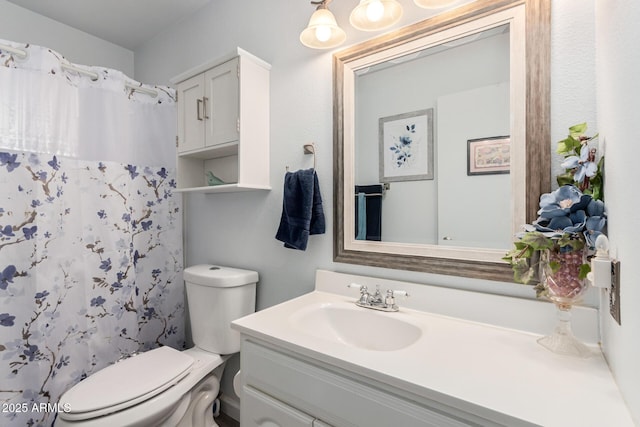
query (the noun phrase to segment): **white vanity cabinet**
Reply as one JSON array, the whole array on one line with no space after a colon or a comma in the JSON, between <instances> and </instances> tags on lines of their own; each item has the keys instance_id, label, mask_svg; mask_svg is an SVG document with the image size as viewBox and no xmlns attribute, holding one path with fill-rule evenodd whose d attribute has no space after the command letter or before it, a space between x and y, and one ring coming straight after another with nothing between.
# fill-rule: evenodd
<instances>
[{"instance_id":1,"label":"white vanity cabinet","mask_svg":"<svg viewBox=\"0 0 640 427\"><path fill-rule=\"evenodd\" d=\"M177 153L177 187L179 191L222 192L262 189L270 189L269 178L269 81L270 65L256 57L238 48L229 56L201 65L170 80L176 85L177 92L178 134L176 139ZM207 176L208 171L224 181L225 185L209 186Z\"/></svg>"},{"instance_id":2,"label":"white vanity cabinet","mask_svg":"<svg viewBox=\"0 0 640 427\"><path fill-rule=\"evenodd\" d=\"M310 427L314 426L314 418L298 410L247 385L244 389L243 394L242 426L255 427Z\"/></svg>"},{"instance_id":3,"label":"white vanity cabinet","mask_svg":"<svg viewBox=\"0 0 640 427\"><path fill-rule=\"evenodd\" d=\"M408 427L459 427L473 425L502 425L433 401L429 401L386 384L356 374L253 338L244 337L242 341L241 360L241 370L243 377L243 390L241 400L241 423L242 427L263 426L275 426L354 427L358 426L379 427L397 426ZM512 425L532 425L523 421Z\"/></svg>"},{"instance_id":4,"label":"white vanity cabinet","mask_svg":"<svg viewBox=\"0 0 640 427\"><path fill-rule=\"evenodd\" d=\"M553 326L554 306L539 301L511 298L399 281L317 270L314 291L233 321L231 327L241 333L241 374L239 378L242 426L298 425L284 421L271 421L277 417L298 416L303 425L346 427L449 427L453 426L566 427L635 426L633 420L597 343L597 310L586 307L574 307L573 327L583 334L593 352L590 358L574 358L554 354L537 343L540 333ZM349 286L354 283L374 288L408 292L411 297L402 301L398 312L388 313L359 307L355 303L357 296ZM549 325L530 322L549 318ZM529 329L513 329L518 325L528 325ZM380 341L391 346L373 345ZM466 318L453 316L464 312Z\"/></svg>"}]
</instances>

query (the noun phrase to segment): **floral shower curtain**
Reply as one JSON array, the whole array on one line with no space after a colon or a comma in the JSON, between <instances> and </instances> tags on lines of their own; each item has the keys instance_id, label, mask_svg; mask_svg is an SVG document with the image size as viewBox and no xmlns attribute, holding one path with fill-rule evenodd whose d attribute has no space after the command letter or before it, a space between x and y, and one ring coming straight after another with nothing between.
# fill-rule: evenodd
<instances>
[{"instance_id":1,"label":"floral shower curtain","mask_svg":"<svg viewBox=\"0 0 640 427\"><path fill-rule=\"evenodd\" d=\"M125 82L141 87L118 71L96 67L81 67L97 75L97 80L60 66L66 59L49 49L0 40L1 44L24 50L28 55L23 59L0 48L0 403L0 426L49 426L55 421L58 397L79 380L127 355L166 344L180 349L184 345L184 306L182 277L181 218L179 195L172 192L175 187L174 173L175 97L172 89L156 86L157 97L126 88Z\"/></svg>"}]
</instances>

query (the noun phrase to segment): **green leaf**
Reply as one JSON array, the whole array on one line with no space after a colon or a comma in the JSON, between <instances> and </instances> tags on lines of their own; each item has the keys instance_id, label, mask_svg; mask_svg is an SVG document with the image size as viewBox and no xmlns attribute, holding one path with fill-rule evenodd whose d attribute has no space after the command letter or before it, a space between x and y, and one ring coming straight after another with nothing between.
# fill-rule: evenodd
<instances>
[{"instance_id":1,"label":"green leaf","mask_svg":"<svg viewBox=\"0 0 640 427\"><path fill-rule=\"evenodd\" d=\"M579 124L570 127L569 130L570 132L570 136L575 139L577 139L585 133L587 129L587 122Z\"/></svg>"},{"instance_id":2,"label":"green leaf","mask_svg":"<svg viewBox=\"0 0 640 427\"><path fill-rule=\"evenodd\" d=\"M541 250L548 249L553 247L553 241L545 236L541 233L537 232L530 232L525 234L521 240L524 244L525 243L535 250Z\"/></svg>"},{"instance_id":3,"label":"green leaf","mask_svg":"<svg viewBox=\"0 0 640 427\"><path fill-rule=\"evenodd\" d=\"M570 185L574 183L574 178L572 173L571 172L567 172L565 173L557 176L557 182L560 187L564 185Z\"/></svg>"},{"instance_id":4,"label":"green leaf","mask_svg":"<svg viewBox=\"0 0 640 427\"><path fill-rule=\"evenodd\" d=\"M574 236L565 233L559 238L557 243L560 248L571 247L571 250L574 251L582 249L585 245L583 240L575 238Z\"/></svg>"},{"instance_id":5,"label":"green leaf","mask_svg":"<svg viewBox=\"0 0 640 427\"><path fill-rule=\"evenodd\" d=\"M580 146L580 141L576 140L571 137L567 137L566 139L559 141L556 150L557 153L566 156L575 154L575 149Z\"/></svg>"},{"instance_id":6,"label":"green leaf","mask_svg":"<svg viewBox=\"0 0 640 427\"><path fill-rule=\"evenodd\" d=\"M584 280L587 276L587 275L591 270L591 268L589 264L587 263L580 265L579 275L579 279Z\"/></svg>"},{"instance_id":7,"label":"green leaf","mask_svg":"<svg viewBox=\"0 0 640 427\"><path fill-rule=\"evenodd\" d=\"M561 267L561 263L557 261L550 261L548 264L548 265L551 270L552 274L554 274L559 271Z\"/></svg>"},{"instance_id":8,"label":"green leaf","mask_svg":"<svg viewBox=\"0 0 640 427\"><path fill-rule=\"evenodd\" d=\"M538 283L534 288L534 289L536 292L536 297L539 298L544 297L547 295L547 291L543 284L542 283Z\"/></svg>"}]
</instances>

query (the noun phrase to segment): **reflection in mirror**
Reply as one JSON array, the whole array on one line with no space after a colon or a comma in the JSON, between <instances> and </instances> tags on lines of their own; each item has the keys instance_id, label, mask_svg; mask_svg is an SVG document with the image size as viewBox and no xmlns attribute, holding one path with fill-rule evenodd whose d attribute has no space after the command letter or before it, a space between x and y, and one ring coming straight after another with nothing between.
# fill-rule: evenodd
<instances>
[{"instance_id":1,"label":"reflection in mirror","mask_svg":"<svg viewBox=\"0 0 640 427\"><path fill-rule=\"evenodd\" d=\"M355 211L355 238L393 242L507 249L511 246L511 185L509 171L510 148L508 143L510 131L509 84L509 25L501 25L370 66L355 71ZM389 191L383 191L379 183L392 183Z\"/></svg>"},{"instance_id":2,"label":"reflection in mirror","mask_svg":"<svg viewBox=\"0 0 640 427\"><path fill-rule=\"evenodd\" d=\"M334 261L512 282L512 270L501 259L510 244L514 232L524 223L535 219L539 195L550 189L549 158L549 42L550 0L478 0L334 54Z\"/></svg>"}]
</instances>

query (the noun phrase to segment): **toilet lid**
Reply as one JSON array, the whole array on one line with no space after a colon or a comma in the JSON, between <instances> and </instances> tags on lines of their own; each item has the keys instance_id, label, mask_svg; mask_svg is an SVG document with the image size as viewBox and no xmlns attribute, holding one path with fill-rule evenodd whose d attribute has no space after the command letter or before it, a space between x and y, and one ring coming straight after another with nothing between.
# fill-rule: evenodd
<instances>
[{"instance_id":1,"label":"toilet lid","mask_svg":"<svg viewBox=\"0 0 640 427\"><path fill-rule=\"evenodd\" d=\"M149 399L174 385L189 373L194 360L191 356L169 347L164 346L123 360L107 367L93 374L70 389L59 400L68 407L69 411L59 414L64 418L70 419L91 418L124 409Z\"/></svg>"}]
</instances>

